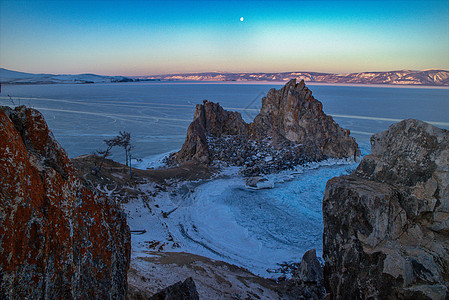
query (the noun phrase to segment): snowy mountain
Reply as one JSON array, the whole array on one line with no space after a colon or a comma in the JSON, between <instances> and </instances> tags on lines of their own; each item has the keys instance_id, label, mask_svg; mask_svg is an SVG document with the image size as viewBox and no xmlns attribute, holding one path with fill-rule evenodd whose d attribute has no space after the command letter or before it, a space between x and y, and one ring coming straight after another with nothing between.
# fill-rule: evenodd
<instances>
[{"instance_id":1,"label":"snowy mountain","mask_svg":"<svg viewBox=\"0 0 449 300\"><path fill-rule=\"evenodd\" d=\"M420 71L408 70L403 70L383 72L368 72L341 74L310 72L292 72L270 73L237 73L215 72L172 74L127 77L119 76L106 76L91 74L67 75L41 74L35 74L13 71L2 68L0 68L0 83L7 84L41 84L64 83L100 83L142 81L253 81L287 81L295 78L299 80L303 79L307 82L328 83L367 84L419 85L438 86L449 86L449 71L445 70L424 70Z\"/></svg>"},{"instance_id":2,"label":"snowy mountain","mask_svg":"<svg viewBox=\"0 0 449 300\"><path fill-rule=\"evenodd\" d=\"M307 82L332 83L365 84L384 84L407 85L449 86L449 71L445 70L425 70L421 71L405 70L397 70L399 71L377 72L369 72L342 74L323 73L313 72L294 72L272 73L228 73L214 72L198 73L172 74L149 76L143 77L147 79L172 80L214 81L287 81L294 78L298 80L304 79Z\"/></svg>"},{"instance_id":3,"label":"snowy mountain","mask_svg":"<svg viewBox=\"0 0 449 300\"><path fill-rule=\"evenodd\" d=\"M43 84L66 83L100 83L121 82L125 82L134 81L133 79L121 76L104 76L92 74L66 75L42 74L36 74L20 72L0 68L0 83L15 84Z\"/></svg>"}]
</instances>

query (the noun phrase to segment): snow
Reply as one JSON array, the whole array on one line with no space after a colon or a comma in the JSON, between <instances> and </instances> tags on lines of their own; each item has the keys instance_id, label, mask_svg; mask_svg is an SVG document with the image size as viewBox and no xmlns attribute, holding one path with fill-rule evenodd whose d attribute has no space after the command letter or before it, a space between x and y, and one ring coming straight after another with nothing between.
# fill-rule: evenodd
<instances>
[{"instance_id":1,"label":"snow","mask_svg":"<svg viewBox=\"0 0 449 300\"><path fill-rule=\"evenodd\" d=\"M156 169L160 168L164 166L164 159L168 157L171 153L175 152L178 150L173 150L168 152L160 154L152 155L146 157L141 159L133 159L132 162L132 166L136 168L144 170L147 169Z\"/></svg>"},{"instance_id":2,"label":"snow","mask_svg":"<svg viewBox=\"0 0 449 300\"><path fill-rule=\"evenodd\" d=\"M132 230L147 230L143 235L132 235L133 258L148 256L148 250L157 249L163 251L187 252L227 262L247 269L257 275L268 277L275 277L280 275L270 272L278 268L282 262L298 262L304 253L311 248L316 248L318 255L322 255L322 232L323 228L321 208L325 185L328 179L344 174L356 167L357 163L343 160L330 160L301 167L293 171L267 175L268 182L272 185L272 189L252 189L247 186L244 178L239 175L238 168L227 168L214 179L195 182L180 182L164 191L160 191L154 199L147 203L140 199L133 200L123 206L129 217L128 222ZM154 191L155 185L150 184L142 186L149 191Z\"/></svg>"}]
</instances>

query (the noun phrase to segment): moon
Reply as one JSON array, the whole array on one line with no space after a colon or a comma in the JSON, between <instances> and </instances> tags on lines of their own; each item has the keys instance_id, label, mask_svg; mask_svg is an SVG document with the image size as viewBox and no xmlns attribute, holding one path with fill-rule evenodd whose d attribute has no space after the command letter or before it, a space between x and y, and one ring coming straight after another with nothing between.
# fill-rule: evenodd
<instances>
[{"instance_id":1,"label":"moon","mask_svg":"<svg viewBox=\"0 0 449 300\"><path fill-rule=\"evenodd\" d=\"M242 18L241 16L240 21L243 22L244 20L243 16Z\"/></svg>"}]
</instances>

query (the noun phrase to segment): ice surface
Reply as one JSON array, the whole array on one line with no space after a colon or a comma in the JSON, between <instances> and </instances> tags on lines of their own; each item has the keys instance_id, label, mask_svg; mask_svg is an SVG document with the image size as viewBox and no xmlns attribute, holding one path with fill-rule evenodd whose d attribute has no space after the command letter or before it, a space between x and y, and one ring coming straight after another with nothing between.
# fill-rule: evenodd
<instances>
[{"instance_id":1,"label":"ice surface","mask_svg":"<svg viewBox=\"0 0 449 300\"><path fill-rule=\"evenodd\" d=\"M244 119L249 122L256 116L261 106L261 98L272 88L281 88L281 83L260 84L197 84L179 82L173 83L140 83L81 84L23 85L3 85L0 97L0 105L26 105L40 110L44 115L54 135L71 157L92 153L104 147L103 140L117 135L119 131L127 131L131 133L135 148L132 154L134 158L143 158L153 155L158 155L182 147L188 126L192 119L196 104L201 103L205 99L219 103L227 109L239 111ZM442 89L391 87L312 85L313 95L322 102L325 112L335 116L334 119L344 128L350 129L353 136L360 142L367 142L372 134L387 129L389 125L400 119L411 118L430 121L440 127L449 129L447 117L449 113L449 89ZM113 159L124 162L124 154L118 149L113 151Z\"/></svg>"},{"instance_id":2,"label":"ice surface","mask_svg":"<svg viewBox=\"0 0 449 300\"><path fill-rule=\"evenodd\" d=\"M319 256L322 252L322 232L323 228L321 206L325 184L329 178L349 173L358 164L342 160L333 160L296 169L298 170L267 176L274 185L272 189L255 190L246 186L244 178L239 176L236 168L227 169L219 178L196 183L184 182L172 190L159 195L151 205L151 213L142 201L135 200L125 206L130 216L129 221L131 229L148 231L143 235L133 235L133 256L146 255L147 245L152 241L167 241L171 237L179 247L174 247L168 242L163 250L172 251L183 251L225 261L246 268L256 274L268 277L274 277L280 275L266 271L278 269L281 262L298 262L304 253L311 248L316 248ZM167 219L162 216L169 211Z\"/></svg>"}]
</instances>

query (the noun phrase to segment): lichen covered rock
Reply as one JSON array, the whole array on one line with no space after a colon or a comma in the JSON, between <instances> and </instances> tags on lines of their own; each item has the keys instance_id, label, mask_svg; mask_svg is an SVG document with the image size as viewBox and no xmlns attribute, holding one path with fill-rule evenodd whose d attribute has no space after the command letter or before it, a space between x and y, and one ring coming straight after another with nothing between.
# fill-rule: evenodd
<instances>
[{"instance_id":1,"label":"lichen covered rock","mask_svg":"<svg viewBox=\"0 0 449 300\"><path fill-rule=\"evenodd\" d=\"M87 189L76 175L70 161L65 152L58 144L49 130L43 117L39 112L22 106L12 110L6 107L0 107L0 280L0 298L25 299L68 299L72 298L89 299L97 298L108 299L125 299L127 287L126 282L130 256L130 234L125 215L111 199Z\"/></svg>"},{"instance_id":2,"label":"lichen covered rock","mask_svg":"<svg viewBox=\"0 0 449 300\"><path fill-rule=\"evenodd\" d=\"M323 237L325 266L324 270L326 289L334 299L385 299L389 298L410 299L447 299L449 282L449 132L417 120L405 120L391 126L388 130L375 135L371 139L372 153L364 157L360 164L353 174L332 179L327 183L323 204L324 232Z\"/></svg>"}]
</instances>

